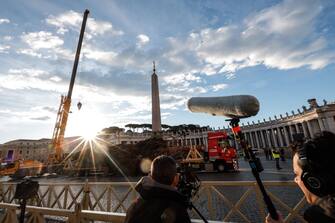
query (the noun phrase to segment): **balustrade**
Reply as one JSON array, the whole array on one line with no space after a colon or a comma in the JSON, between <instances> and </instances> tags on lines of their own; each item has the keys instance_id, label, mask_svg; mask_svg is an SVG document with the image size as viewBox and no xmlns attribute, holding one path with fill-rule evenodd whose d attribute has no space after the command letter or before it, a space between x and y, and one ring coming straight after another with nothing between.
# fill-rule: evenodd
<instances>
[{"instance_id":1,"label":"balustrade","mask_svg":"<svg viewBox=\"0 0 335 223\"><path fill-rule=\"evenodd\" d=\"M86 183L40 183L40 188L38 193L38 197L29 201L27 209L29 218L34 218L26 222L43 222L44 216L61 217L70 223L85 220L111 222L119 223L123 222L126 210L137 195L134 189L135 183L117 182L88 182ZM236 182L224 181L203 181L197 196L193 197L193 203L202 213L208 219L214 221L253 222L262 222L265 218L266 212L261 195L256 183L251 181ZM294 182L263 182L266 188L275 205L283 214L286 222L296 221L303 222L301 214L302 209L306 206L306 202L301 192ZM6 210L1 222L12 222L16 215L18 205L14 199L15 183L0 183L0 208ZM194 211L190 211L191 217L195 219L200 217Z\"/></svg>"}]
</instances>

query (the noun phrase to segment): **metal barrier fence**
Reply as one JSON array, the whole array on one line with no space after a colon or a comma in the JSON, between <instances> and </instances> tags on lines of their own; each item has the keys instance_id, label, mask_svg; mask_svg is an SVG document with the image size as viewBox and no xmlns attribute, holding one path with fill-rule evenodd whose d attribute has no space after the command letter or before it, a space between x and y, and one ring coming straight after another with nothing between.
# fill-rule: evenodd
<instances>
[{"instance_id":1,"label":"metal barrier fence","mask_svg":"<svg viewBox=\"0 0 335 223\"><path fill-rule=\"evenodd\" d=\"M135 199L137 195L134 187L135 183L119 182L92 182L87 183L40 183L40 187L38 193L38 197L29 201L27 211L29 214L29 222L45 222L41 220L46 216L50 218L58 218L67 222L76 222L89 220L121 223L124 219L124 214L131 203ZM221 181L202 181L201 187L197 196L193 198L193 203L202 213L208 219L214 221L253 222L264 222L266 211L261 194L255 182ZM294 182L274 182L268 181L264 183L270 196L278 210L283 214L286 222L304 222L302 215L304 208L306 208L306 202L301 192ZM0 183L0 209L4 210L1 222L15 222L13 219L17 210L17 201L13 198L16 184L12 183ZM190 214L193 219L200 219L194 211L189 211Z\"/></svg>"}]
</instances>

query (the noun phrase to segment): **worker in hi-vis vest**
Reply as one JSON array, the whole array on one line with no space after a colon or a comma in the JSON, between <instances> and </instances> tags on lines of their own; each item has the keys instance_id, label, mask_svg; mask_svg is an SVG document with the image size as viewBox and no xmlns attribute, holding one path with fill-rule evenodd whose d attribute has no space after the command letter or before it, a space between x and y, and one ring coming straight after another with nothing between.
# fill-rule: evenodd
<instances>
[{"instance_id":1,"label":"worker in hi-vis vest","mask_svg":"<svg viewBox=\"0 0 335 223\"><path fill-rule=\"evenodd\" d=\"M280 154L278 150L277 149L273 149L272 151L272 155L276 162L276 166L277 170L278 170L282 169L279 164Z\"/></svg>"}]
</instances>

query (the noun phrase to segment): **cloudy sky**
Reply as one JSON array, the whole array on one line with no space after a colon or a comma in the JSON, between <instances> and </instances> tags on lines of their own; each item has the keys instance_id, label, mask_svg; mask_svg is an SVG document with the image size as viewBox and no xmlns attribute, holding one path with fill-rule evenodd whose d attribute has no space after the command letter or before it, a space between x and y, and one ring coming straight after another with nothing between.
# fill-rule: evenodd
<instances>
[{"instance_id":1,"label":"cloudy sky","mask_svg":"<svg viewBox=\"0 0 335 223\"><path fill-rule=\"evenodd\" d=\"M73 93L72 107L66 132L67 136L80 135L88 129L97 131L105 127L116 125L122 127L128 123L151 123L150 78L152 71L152 61L156 60L160 92L163 123L172 125L192 123L217 127L227 126L223 117L214 117L203 114L193 114L186 110L185 103L191 96L220 96L240 94L252 94L260 100L261 109L257 116L244 120L244 122L266 118L295 110L306 104L307 98L317 98L321 104L322 99L334 101L335 65L335 1L329 0L320 1L314 0L240 0L174 0L158 1L154 0L64 1L13 0L2 2L0 13L0 143L19 138L30 138L35 139L52 136L61 94L67 93L83 13L86 8L90 10L77 77ZM80 101L83 105L79 112L76 105Z\"/></svg>"}]
</instances>

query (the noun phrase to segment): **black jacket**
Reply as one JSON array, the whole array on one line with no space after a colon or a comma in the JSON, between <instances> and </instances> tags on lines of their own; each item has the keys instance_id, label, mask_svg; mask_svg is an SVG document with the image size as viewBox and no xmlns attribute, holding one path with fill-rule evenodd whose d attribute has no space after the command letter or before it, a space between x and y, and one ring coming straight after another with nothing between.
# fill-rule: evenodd
<instances>
[{"instance_id":1,"label":"black jacket","mask_svg":"<svg viewBox=\"0 0 335 223\"><path fill-rule=\"evenodd\" d=\"M307 222L312 223L335 223L335 197L330 195L319 199L316 204L310 207L306 210L304 214L304 218Z\"/></svg>"},{"instance_id":2,"label":"black jacket","mask_svg":"<svg viewBox=\"0 0 335 223\"><path fill-rule=\"evenodd\" d=\"M189 216L187 212L187 201L185 196L180 193L174 188L170 186L161 184L155 181L150 177L143 177L138 183L135 188L140 195L131 205L128 209L125 221L125 223L191 223Z\"/></svg>"}]
</instances>

